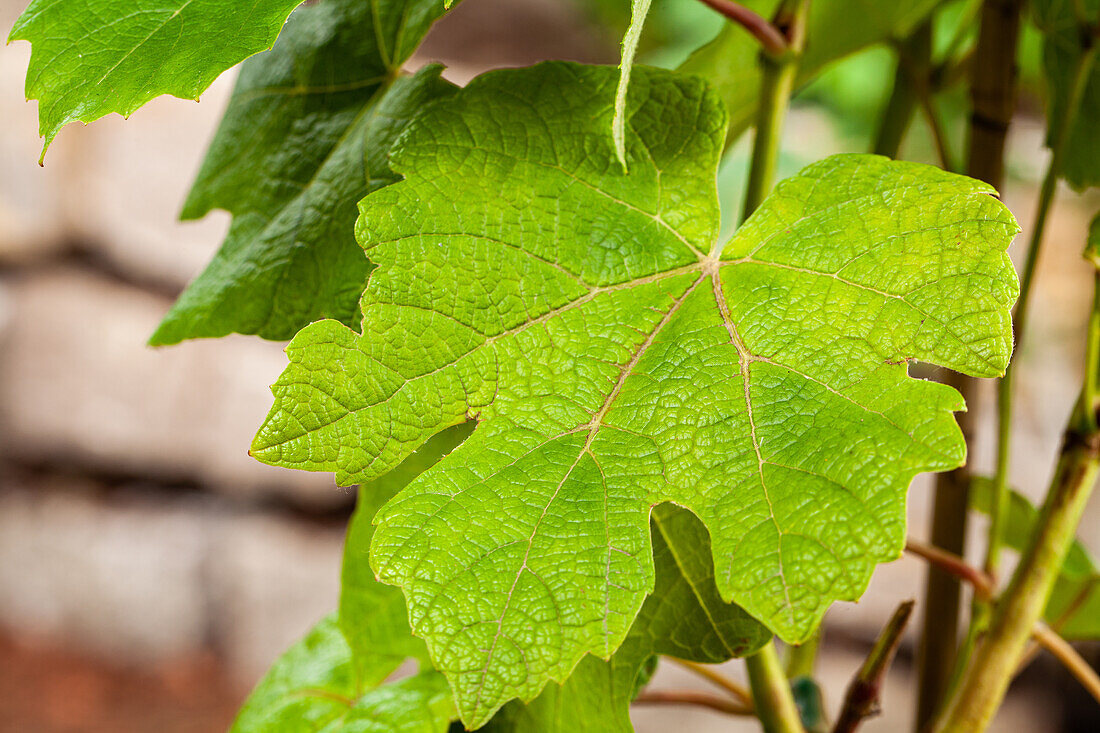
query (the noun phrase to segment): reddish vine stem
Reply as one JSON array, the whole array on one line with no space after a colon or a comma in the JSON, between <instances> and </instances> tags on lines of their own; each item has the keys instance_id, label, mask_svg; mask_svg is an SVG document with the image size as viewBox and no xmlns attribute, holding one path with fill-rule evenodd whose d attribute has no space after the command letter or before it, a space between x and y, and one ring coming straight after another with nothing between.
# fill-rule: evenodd
<instances>
[{"instance_id":1,"label":"reddish vine stem","mask_svg":"<svg viewBox=\"0 0 1100 733\"><path fill-rule=\"evenodd\" d=\"M981 570L967 563L959 556L915 539L910 539L906 541L905 551L924 559L945 572L970 584L974 589L976 593L986 599L991 598L994 590L992 578Z\"/></svg>"},{"instance_id":2,"label":"reddish vine stem","mask_svg":"<svg viewBox=\"0 0 1100 733\"><path fill-rule=\"evenodd\" d=\"M775 56L780 56L788 50L789 44L783 33L772 23L752 10L730 0L699 0L706 5L724 16L731 21L740 25L756 38L768 54Z\"/></svg>"},{"instance_id":3,"label":"reddish vine stem","mask_svg":"<svg viewBox=\"0 0 1100 733\"><path fill-rule=\"evenodd\" d=\"M754 716L754 710L724 697L708 693L690 690L663 691L659 690L643 692L634 700L634 704L651 705L691 705L704 707L725 714L737 716Z\"/></svg>"},{"instance_id":4,"label":"reddish vine stem","mask_svg":"<svg viewBox=\"0 0 1100 733\"><path fill-rule=\"evenodd\" d=\"M1075 651L1071 645L1052 628L1041 621L1037 621L1032 628L1030 634L1036 644L1047 651L1059 661L1098 702L1100 702L1100 675ZM915 540L909 540L906 545L907 551L928 561L942 570L971 585L976 594L988 600L992 598L994 590L992 578L980 569L966 563L962 558Z\"/></svg>"},{"instance_id":5,"label":"reddish vine stem","mask_svg":"<svg viewBox=\"0 0 1100 733\"><path fill-rule=\"evenodd\" d=\"M880 634L867 658L850 684L841 710L832 733L853 733L864 720L879 713L881 689L887 671L895 656L916 602L910 599L900 604L892 617Z\"/></svg>"},{"instance_id":6,"label":"reddish vine stem","mask_svg":"<svg viewBox=\"0 0 1100 733\"><path fill-rule=\"evenodd\" d=\"M706 665L674 657L666 657L672 662L700 676L729 693L738 699L742 705L751 710L753 706L751 691L725 676L715 671Z\"/></svg>"}]
</instances>

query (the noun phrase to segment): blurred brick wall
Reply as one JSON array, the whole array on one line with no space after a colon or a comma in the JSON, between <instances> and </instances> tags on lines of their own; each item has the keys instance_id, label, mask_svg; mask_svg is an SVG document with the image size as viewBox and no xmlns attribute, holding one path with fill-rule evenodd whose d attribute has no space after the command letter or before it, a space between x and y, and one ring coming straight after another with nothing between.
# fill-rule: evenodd
<instances>
[{"instance_id":1,"label":"blurred brick wall","mask_svg":"<svg viewBox=\"0 0 1100 733\"><path fill-rule=\"evenodd\" d=\"M101 704L73 717L43 701L60 723L29 724L35 663L49 681L66 662L92 680L95 659L111 668L159 675L150 690L218 686L221 694L180 697L213 713L179 712L197 730L217 729L242 693L283 649L336 604L343 526L354 494L334 487L330 476L271 469L249 459L245 449L271 403L267 387L283 368L282 345L239 336L154 350L143 345L174 297L215 252L229 219L220 211L199 222L178 223L175 216L232 89L232 72L217 81L198 103L160 97L124 121L116 116L64 130L39 169L36 106L21 100L29 46L21 42L0 49L0 441L0 659L20 666L18 687L10 669L0 672L0 730L169 730L156 718L97 718L114 707L110 685L92 686ZM459 83L488 66L527 64L549 56L612 62L614 49L557 0L469 0L434 32L416 61L443 60ZM1060 423L1075 396L1080 350L1076 345L1087 297L1087 277L1070 246L1044 260L1037 345L1024 353L1029 375L1019 412L1026 425L1019 467L1033 494L1046 478ZM921 567L905 560L880 568L863 603L839 605L828 617L839 647L824 661L835 683L830 691L832 709L866 645L900 599L919 594ZM698 730L734 730L709 713L643 711L638 730L662 730L682 719ZM910 682L903 657L887 717L867 730L897 730L908 721ZM1025 702L1008 709L1002 730L1054 731L1052 718ZM921 479L911 491L912 532L924 537L929 481ZM1061 209L1052 236L1078 236L1084 225L1083 206ZM1036 130L1022 132L1024 167L1034 167L1039 146ZM25 0L0 0L0 28L6 33ZM680 687L689 682L674 670L663 670L659 680ZM61 656L26 656L35 644L62 650ZM1009 197L1030 207L1030 185ZM1098 511L1085 530L1100 543ZM810 113L792 126L822 127ZM987 445L975 457L988 466Z\"/></svg>"}]
</instances>

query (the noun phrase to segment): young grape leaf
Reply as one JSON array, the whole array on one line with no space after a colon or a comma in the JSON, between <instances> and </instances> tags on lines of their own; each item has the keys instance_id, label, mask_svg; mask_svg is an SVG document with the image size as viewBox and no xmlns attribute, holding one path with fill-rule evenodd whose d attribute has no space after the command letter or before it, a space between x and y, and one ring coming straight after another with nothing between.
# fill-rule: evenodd
<instances>
[{"instance_id":1,"label":"young grape leaf","mask_svg":"<svg viewBox=\"0 0 1100 733\"><path fill-rule=\"evenodd\" d=\"M715 173L725 134L725 107L700 79L635 68L626 129L629 175L622 175L607 133L616 81L615 69L556 63L490 73L418 115L395 144L390 163L405 179L366 197L356 231L377 268L364 295L362 335L332 320L309 325L288 345L289 366L273 387L276 402L253 442L252 454L268 464L335 472L339 484L362 482L387 471L441 428L476 417L479 426L460 448L420 477L379 512L371 557L382 580L403 587L413 628L451 683L462 719L476 726L511 698L532 699L549 679L562 680L587 651L607 659L621 643L654 581L647 519L652 506L669 500L693 511L709 529L718 590L791 643L807 638L833 600L859 598L876 563L897 558L904 539L906 486L915 473L962 464L966 449L951 412L964 407L957 393L941 384L908 378L906 362L915 358L981 377L1002 374L1011 350L1010 306L1019 288L1005 248L1019 227L987 185L929 167L863 155L833 156L782 183L723 248L716 240L719 220Z\"/></svg>"},{"instance_id":2,"label":"young grape leaf","mask_svg":"<svg viewBox=\"0 0 1100 733\"><path fill-rule=\"evenodd\" d=\"M1060 569L1058 579L1044 613L1044 619L1069 640L1100 640L1100 569L1081 540L1074 540ZM1007 546L1018 552L1024 552L1039 520L1039 512L1026 497L1011 490L1004 525L1004 539ZM972 508L988 514L992 503L992 481L984 477L976 477L972 480L969 498Z\"/></svg>"},{"instance_id":3,"label":"young grape leaf","mask_svg":"<svg viewBox=\"0 0 1100 733\"><path fill-rule=\"evenodd\" d=\"M189 338L222 336L235 331L283 341L314 320L328 316L352 326L359 319L358 304L371 266L352 235L358 203L367 193L397 180L385 159L390 145L415 111L432 100L450 94L454 87L439 78L439 66L427 67L411 78L398 78L399 68L443 9L439 0L331 0L296 11L272 50L244 63L233 97L182 212L185 218L199 218L214 208L224 208L235 215L231 229L218 254L178 300L150 340L153 345L172 344Z\"/></svg>"},{"instance_id":4,"label":"young grape leaf","mask_svg":"<svg viewBox=\"0 0 1100 733\"><path fill-rule=\"evenodd\" d=\"M1094 24L1100 20L1100 0L1036 0L1031 5L1036 25L1044 35L1043 52L1043 65L1048 84L1047 97L1048 126L1047 143L1051 144L1057 123L1065 118L1071 92L1075 68L1085 52L1085 42L1093 44L1097 41L1088 37L1076 15L1076 8L1081 6L1087 19ZM1079 109L1069 128L1063 161L1062 176L1077 190L1100 184L1100 64L1093 63L1084 88Z\"/></svg>"},{"instance_id":5,"label":"young grape leaf","mask_svg":"<svg viewBox=\"0 0 1100 733\"><path fill-rule=\"evenodd\" d=\"M631 21L622 42L620 73L615 99L615 108L612 126L612 134L616 155L621 165L626 169L625 150L625 129L626 99L629 87L630 76L638 46L649 10L651 0L633 0L632 4Z\"/></svg>"},{"instance_id":6,"label":"young grape leaf","mask_svg":"<svg viewBox=\"0 0 1100 733\"><path fill-rule=\"evenodd\" d=\"M811 40L799 64L797 85L807 83L830 63L863 48L895 38L903 37L932 11L939 0L895 0L883 3L876 0L835 0L831 2L810 2L807 36ZM730 111L729 142L733 141L751 126L757 106L761 76L758 60L760 43L736 23L727 23L712 41L695 52L681 67L681 71L702 75L716 87ZM742 3L768 18L772 17L780 0L748 0Z\"/></svg>"},{"instance_id":7,"label":"young grape leaf","mask_svg":"<svg viewBox=\"0 0 1100 733\"><path fill-rule=\"evenodd\" d=\"M436 671L425 671L393 683L375 687L365 686L357 679L349 648L333 614L320 622L310 633L281 656L253 691L238 714L230 733L288 733L307 730L329 733L444 733L455 716L451 694L445 678Z\"/></svg>"},{"instance_id":8,"label":"young grape leaf","mask_svg":"<svg viewBox=\"0 0 1100 733\"><path fill-rule=\"evenodd\" d=\"M31 41L32 53L25 89L27 98L39 100L40 134L45 138L42 155L63 126L74 121L90 122L113 112L127 116L158 95L167 94L186 99L195 99L226 69L272 45L291 11L302 0L260 0L248 3L222 2L218 0L33 0L13 26L8 40Z\"/></svg>"},{"instance_id":9,"label":"young grape leaf","mask_svg":"<svg viewBox=\"0 0 1100 733\"><path fill-rule=\"evenodd\" d=\"M536 731L552 733L632 731L628 707L648 678L654 655L662 654L698 662L717 663L754 652L771 639L771 633L741 609L721 600L714 581L709 538L705 528L689 511L667 504L655 507L650 520L656 581L654 591L646 600L621 646L607 662L587 655L563 684L549 684L537 698L526 705L513 701L500 710L487 728L491 731Z\"/></svg>"}]
</instances>

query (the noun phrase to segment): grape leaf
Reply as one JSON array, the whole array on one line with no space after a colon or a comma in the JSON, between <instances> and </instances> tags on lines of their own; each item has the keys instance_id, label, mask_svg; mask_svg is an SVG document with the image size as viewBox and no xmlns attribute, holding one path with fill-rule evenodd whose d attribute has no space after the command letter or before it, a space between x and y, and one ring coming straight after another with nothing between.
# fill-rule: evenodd
<instances>
[{"instance_id":1,"label":"grape leaf","mask_svg":"<svg viewBox=\"0 0 1100 733\"><path fill-rule=\"evenodd\" d=\"M374 528L373 520L379 508L412 480L460 444L471 432L473 425L464 423L447 429L434 436L392 471L360 487L355 511L349 524L343 560L339 609L340 626L350 648L359 679L366 684L374 685L383 681L406 659L415 659L423 667L430 664L424 642L411 635L404 599L399 589L379 582L369 564L368 555Z\"/></svg>"},{"instance_id":2,"label":"grape leaf","mask_svg":"<svg viewBox=\"0 0 1100 733\"><path fill-rule=\"evenodd\" d=\"M425 671L393 683L376 687L364 687L357 679L348 645L333 614L320 622L310 633L281 656L249 696L231 729L231 733L294 733L305 730L334 733L445 733L454 715L454 707L446 679L436 671Z\"/></svg>"},{"instance_id":3,"label":"grape leaf","mask_svg":"<svg viewBox=\"0 0 1100 733\"><path fill-rule=\"evenodd\" d=\"M500 710L489 725L489 731L537 731L547 733L632 731L628 707L648 677L654 655L662 654L698 662L717 663L755 652L772 638L770 632L741 609L721 600L714 581L709 538L705 528L690 512L668 504L653 508L651 527L656 582L653 592L646 600L621 646L607 662L587 655L563 684L549 684L537 698L526 705L513 701Z\"/></svg>"},{"instance_id":4,"label":"grape leaf","mask_svg":"<svg viewBox=\"0 0 1100 733\"><path fill-rule=\"evenodd\" d=\"M1100 0L1036 0L1031 5L1036 25L1043 34L1043 67L1047 81L1047 144L1051 145L1057 122L1065 118L1074 74L1074 69L1085 50L1084 44L1088 38L1076 16L1075 6L1080 5L1088 18L1094 23L1100 20ZM1070 185L1079 190L1100 184L1100 65L1093 63L1078 110L1069 130L1063 161L1062 175Z\"/></svg>"},{"instance_id":5,"label":"grape leaf","mask_svg":"<svg viewBox=\"0 0 1100 733\"><path fill-rule=\"evenodd\" d=\"M234 214L233 225L219 252L173 307L151 339L153 345L172 344L189 338L222 336L235 331L284 341L309 322L328 316L352 326L359 318L358 303L371 267L353 236L357 202L367 193L397 180L387 163L386 152L413 112L432 100L451 93L453 86L439 78L440 66L427 67L411 78L399 78L399 68L443 9L439 0L329 0L296 11L273 49L245 63L227 111L183 209L183 218L198 218L218 207Z\"/></svg>"},{"instance_id":6,"label":"grape leaf","mask_svg":"<svg viewBox=\"0 0 1100 733\"><path fill-rule=\"evenodd\" d=\"M1080 539L1073 542L1062 565L1051 596L1044 611L1044 619L1066 638L1073 640L1100 640L1100 569ZM1018 552L1025 551L1039 518L1039 512L1026 497L1015 491L1010 491L1003 532L1005 545ZM992 503L992 481L985 477L976 477L972 480L969 498L972 508L988 514Z\"/></svg>"},{"instance_id":7,"label":"grape leaf","mask_svg":"<svg viewBox=\"0 0 1100 733\"><path fill-rule=\"evenodd\" d=\"M42 156L61 128L72 121L90 122L113 112L127 116L158 95L167 94L186 99L195 99L226 69L272 45L291 11L302 0L259 0L249 3L228 3L217 0L33 0L14 25L8 39L31 41L32 53L26 84L26 98L39 100L40 134L45 138Z\"/></svg>"},{"instance_id":8,"label":"grape leaf","mask_svg":"<svg viewBox=\"0 0 1100 733\"><path fill-rule=\"evenodd\" d=\"M438 461L470 434L470 426L459 425L438 433L391 472L361 487L345 545L339 613L328 616L277 661L243 706L231 733L267 733L315 730L331 733L367 733L371 731L444 731L455 715L451 694L445 679L431 668L423 642L411 635L401 590L376 581L365 556L374 531L373 519L377 509L426 468ZM393 684L383 684L407 658L418 661L420 673Z\"/></svg>"},{"instance_id":9,"label":"grape leaf","mask_svg":"<svg viewBox=\"0 0 1100 733\"><path fill-rule=\"evenodd\" d=\"M628 108L627 151L630 174L622 175L607 133L617 75L611 68L547 64L484 75L414 118L391 152L391 165L406 178L365 198L356 232L377 264L363 297L363 336L332 320L309 325L288 345L289 366L273 387L276 402L253 442L252 455L269 464L335 472L339 484L362 482L387 471L440 428L476 417L479 426L460 448L420 477L379 512L371 557L381 580L404 588L413 629L451 683L463 722L480 725L509 698L532 699L549 679L563 680L586 651L607 659L621 643L654 581L647 520L652 506L670 500L694 512L710 530L718 590L791 643L807 638L833 600L859 598L876 563L898 557L904 539L906 485L919 471L951 469L964 461L965 447L951 412L964 406L950 387L907 377L906 360L918 359L982 377L1002 374L1012 348L1009 309L1019 287L1005 248L1019 227L987 185L926 166L870 156L833 156L782 183L724 247L719 244L715 173L727 126L724 106L700 79L635 68Z\"/></svg>"},{"instance_id":10,"label":"grape leaf","mask_svg":"<svg viewBox=\"0 0 1100 733\"><path fill-rule=\"evenodd\" d=\"M810 2L806 38L811 39L799 64L797 85L805 84L830 63L861 49L894 38L904 37L937 5L939 0L895 0L883 3L876 0L844 0L829 2ZM740 26L731 22L726 24L712 41L696 51L681 67L681 71L702 75L716 87L730 110L729 141L733 141L752 125L757 106L761 77L758 59L760 48L758 41ZM742 3L768 18L772 17L780 0L748 0Z\"/></svg>"}]
</instances>

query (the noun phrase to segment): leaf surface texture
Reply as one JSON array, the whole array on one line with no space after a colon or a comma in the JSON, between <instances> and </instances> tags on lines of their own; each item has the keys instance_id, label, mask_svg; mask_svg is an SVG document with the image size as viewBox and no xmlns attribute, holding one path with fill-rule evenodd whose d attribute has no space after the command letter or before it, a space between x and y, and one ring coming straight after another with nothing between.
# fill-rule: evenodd
<instances>
[{"instance_id":1,"label":"leaf surface texture","mask_svg":"<svg viewBox=\"0 0 1100 733\"><path fill-rule=\"evenodd\" d=\"M1019 288L1005 250L1018 225L985 184L928 167L857 154L829 158L784 181L724 247L719 242L715 172L727 130L724 106L700 79L635 68L625 137L630 175L623 175L608 136L616 80L615 69L556 63L487 74L419 115L396 142L390 164L406 178L365 198L356 233L377 268L364 293L362 335L333 320L309 325L288 346L289 366L273 387L276 402L253 443L252 454L269 464L335 472L339 484L361 483L386 472L438 430L476 417L479 426L461 446L381 509L371 552L380 579L403 588L414 633L426 640L433 664L449 678L463 722L478 726L510 698L533 699L548 680L563 681L586 652L608 659L622 643L655 579L648 521L653 505L671 501L693 512L709 530L716 589L791 643L807 638L831 602L859 598L876 563L897 558L905 535L905 489L916 472L954 468L966 453L951 412L964 407L956 391L907 376L907 360L922 360L977 376L1002 374L1011 350L1010 306Z\"/></svg>"}]
</instances>

